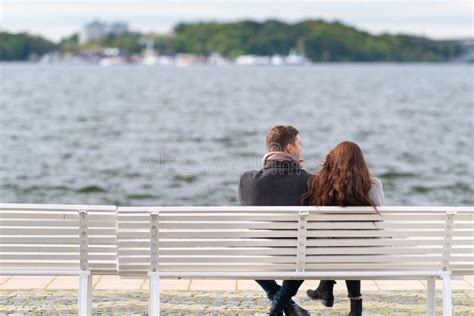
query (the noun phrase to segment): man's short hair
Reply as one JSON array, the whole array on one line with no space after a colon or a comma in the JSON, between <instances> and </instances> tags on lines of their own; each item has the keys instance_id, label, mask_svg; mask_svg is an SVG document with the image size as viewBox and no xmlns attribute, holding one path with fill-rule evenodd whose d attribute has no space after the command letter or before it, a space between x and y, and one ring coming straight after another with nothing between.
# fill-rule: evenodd
<instances>
[{"instance_id":1,"label":"man's short hair","mask_svg":"<svg viewBox=\"0 0 474 316\"><path fill-rule=\"evenodd\" d=\"M288 125L275 125L268 130L266 137L266 147L268 152L275 151L285 151L287 144L294 144L297 136L299 132L297 129L292 126Z\"/></svg>"}]
</instances>

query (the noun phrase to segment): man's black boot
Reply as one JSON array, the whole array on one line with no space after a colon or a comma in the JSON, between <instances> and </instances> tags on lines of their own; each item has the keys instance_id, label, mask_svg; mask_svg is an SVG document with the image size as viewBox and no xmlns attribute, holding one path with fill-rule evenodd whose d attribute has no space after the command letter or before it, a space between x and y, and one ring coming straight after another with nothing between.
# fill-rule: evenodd
<instances>
[{"instance_id":1,"label":"man's black boot","mask_svg":"<svg viewBox=\"0 0 474 316\"><path fill-rule=\"evenodd\" d=\"M269 316L283 316L283 312L281 311L276 311L272 308L271 308L268 313Z\"/></svg>"},{"instance_id":2,"label":"man's black boot","mask_svg":"<svg viewBox=\"0 0 474 316\"><path fill-rule=\"evenodd\" d=\"M309 311L308 311L295 303L291 304L289 304L284 310L285 315L288 316L310 316L310 315Z\"/></svg>"},{"instance_id":3,"label":"man's black boot","mask_svg":"<svg viewBox=\"0 0 474 316\"><path fill-rule=\"evenodd\" d=\"M321 280L319 286L314 290L307 290L307 295L312 299L317 300L321 300L321 302L324 306L328 307L332 307L334 303L334 301L333 288L336 283L336 281L328 280Z\"/></svg>"},{"instance_id":4,"label":"man's black boot","mask_svg":"<svg viewBox=\"0 0 474 316\"><path fill-rule=\"evenodd\" d=\"M349 312L348 316L362 316L362 299L358 300L354 300L352 299L350 301L351 307L350 314Z\"/></svg>"}]
</instances>

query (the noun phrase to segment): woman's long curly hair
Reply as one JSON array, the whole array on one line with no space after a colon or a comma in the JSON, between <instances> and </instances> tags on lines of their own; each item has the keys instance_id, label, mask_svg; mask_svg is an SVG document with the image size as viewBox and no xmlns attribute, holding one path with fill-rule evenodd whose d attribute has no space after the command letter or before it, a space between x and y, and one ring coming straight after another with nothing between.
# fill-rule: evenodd
<instances>
[{"instance_id":1,"label":"woman's long curly hair","mask_svg":"<svg viewBox=\"0 0 474 316\"><path fill-rule=\"evenodd\" d=\"M328 154L319 171L309 179L307 192L302 197L309 205L320 206L375 206L374 202L369 198L369 194L372 184L372 178L361 150L357 144L349 141L345 141L336 145Z\"/></svg>"}]
</instances>

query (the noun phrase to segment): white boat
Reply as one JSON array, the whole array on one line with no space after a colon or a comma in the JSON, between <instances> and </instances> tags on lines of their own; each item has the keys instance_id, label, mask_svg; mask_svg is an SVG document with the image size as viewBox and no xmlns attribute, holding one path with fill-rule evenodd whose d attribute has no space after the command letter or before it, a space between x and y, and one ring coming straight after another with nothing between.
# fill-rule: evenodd
<instances>
[{"instance_id":1,"label":"white boat","mask_svg":"<svg viewBox=\"0 0 474 316\"><path fill-rule=\"evenodd\" d=\"M155 51L153 45L153 40L149 39L142 39L142 41L145 45L145 50L144 48L143 55L142 64L145 65L149 66L153 66L158 64L158 55Z\"/></svg>"},{"instance_id":2,"label":"white boat","mask_svg":"<svg viewBox=\"0 0 474 316\"><path fill-rule=\"evenodd\" d=\"M285 58L285 64L290 65L305 65L310 63L310 62L304 55L298 54L294 51L292 50L289 55Z\"/></svg>"},{"instance_id":3,"label":"white boat","mask_svg":"<svg viewBox=\"0 0 474 316\"><path fill-rule=\"evenodd\" d=\"M255 66L270 65L271 61L270 57L266 56L250 55L241 55L236 58L235 62L237 65L246 66Z\"/></svg>"},{"instance_id":4,"label":"white boat","mask_svg":"<svg viewBox=\"0 0 474 316\"><path fill-rule=\"evenodd\" d=\"M113 66L117 66L124 65L128 63L126 59L123 57L119 56L116 56L112 57L105 57L100 60L99 65L105 67Z\"/></svg>"}]
</instances>

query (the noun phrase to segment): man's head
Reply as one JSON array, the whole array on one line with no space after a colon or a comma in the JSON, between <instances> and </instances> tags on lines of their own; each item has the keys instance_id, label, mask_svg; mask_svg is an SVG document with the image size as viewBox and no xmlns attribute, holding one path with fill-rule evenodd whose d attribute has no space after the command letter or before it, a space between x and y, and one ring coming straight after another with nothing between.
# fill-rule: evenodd
<instances>
[{"instance_id":1,"label":"man's head","mask_svg":"<svg viewBox=\"0 0 474 316\"><path fill-rule=\"evenodd\" d=\"M266 139L266 146L268 152L276 151L280 151L288 153L295 155L297 159L300 159L301 152L302 150L301 145L301 141L298 135L299 131L295 128L289 125L276 125L271 127L267 134Z\"/></svg>"}]
</instances>

